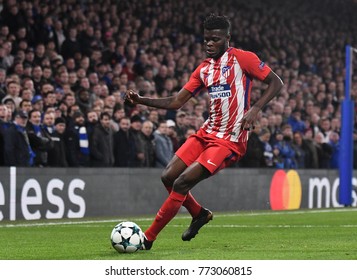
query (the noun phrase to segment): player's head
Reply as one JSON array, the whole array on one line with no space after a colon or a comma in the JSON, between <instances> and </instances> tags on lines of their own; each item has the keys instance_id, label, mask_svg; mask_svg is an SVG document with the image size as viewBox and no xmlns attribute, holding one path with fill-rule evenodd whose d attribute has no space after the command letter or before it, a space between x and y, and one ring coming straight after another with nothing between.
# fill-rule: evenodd
<instances>
[{"instance_id":1,"label":"player's head","mask_svg":"<svg viewBox=\"0 0 357 280\"><path fill-rule=\"evenodd\" d=\"M229 45L230 35L230 31L231 25L229 20L226 16L222 16L213 14L209 14L211 15L207 16L204 22L204 44L206 51L207 57L217 59L225 52Z\"/></svg>"}]
</instances>

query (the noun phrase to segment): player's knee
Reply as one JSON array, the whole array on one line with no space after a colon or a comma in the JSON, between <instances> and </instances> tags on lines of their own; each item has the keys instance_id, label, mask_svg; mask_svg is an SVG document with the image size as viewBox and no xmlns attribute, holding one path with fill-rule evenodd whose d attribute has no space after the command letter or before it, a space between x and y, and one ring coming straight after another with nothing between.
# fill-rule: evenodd
<instances>
[{"instance_id":1,"label":"player's knee","mask_svg":"<svg viewBox=\"0 0 357 280\"><path fill-rule=\"evenodd\" d=\"M185 180L185 176L181 175L174 181L173 188L174 191L181 194L187 194L189 192L190 188L186 181Z\"/></svg>"},{"instance_id":2,"label":"player's knee","mask_svg":"<svg viewBox=\"0 0 357 280\"><path fill-rule=\"evenodd\" d=\"M172 187L174 182L174 179L172 179L172 175L171 177L167 169L166 169L162 172L161 176L161 180L164 185L168 187Z\"/></svg>"}]
</instances>

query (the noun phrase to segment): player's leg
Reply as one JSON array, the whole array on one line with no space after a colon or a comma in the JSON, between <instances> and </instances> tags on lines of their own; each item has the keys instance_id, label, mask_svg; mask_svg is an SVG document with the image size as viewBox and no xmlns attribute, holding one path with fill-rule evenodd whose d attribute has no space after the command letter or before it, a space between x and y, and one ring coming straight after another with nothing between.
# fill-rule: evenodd
<instances>
[{"instance_id":1,"label":"player's leg","mask_svg":"<svg viewBox=\"0 0 357 280\"><path fill-rule=\"evenodd\" d=\"M200 164L206 168L211 175L215 174L215 173L229 165L237 159L237 155L228 148L224 146L217 144L210 144L200 156L197 160L198 164ZM209 209L202 208L200 212L197 216L193 218L190 225L187 230L184 231L182 235L182 241L189 241L197 235L200 228L209 222L213 217L212 213Z\"/></svg>"},{"instance_id":2,"label":"player's leg","mask_svg":"<svg viewBox=\"0 0 357 280\"><path fill-rule=\"evenodd\" d=\"M174 182L179 176L187 167L186 163L176 155L175 154L172 160L171 160L163 172L161 178L162 181L169 194L171 193L173 186ZM188 192L185 201L184 200L183 205L188 211L192 217L194 217L198 216L202 208L200 204L196 201L191 192Z\"/></svg>"},{"instance_id":3,"label":"player's leg","mask_svg":"<svg viewBox=\"0 0 357 280\"><path fill-rule=\"evenodd\" d=\"M185 142L178 150L173 158L168 165L164 171L162 175L162 181L170 194L172 187L174 182L182 172L196 160L204 150L206 145L205 141L202 137L202 131L198 131L195 135L190 136ZM196 201L191 192L188 192L185 200L183 205L188 211L192 217L197 217L202 209L201 205Z\"/></svg>"},{"instance_id":4,"label":"player's leg","mask_svg":"<svg viewBox=\"0 0 357 280\"><path fill-rule=\"evenodd\" d=\"M206 178L210 175L209 171L199 163L196 162L191 165L185 169L185 170L175 181L173 185L173 190L168 197L159 210L157 214L155 219L152 224L145 232L146 239L145 242L145 249L151 249L152 243L160 232L172 219L177 213L186 198L187 194L191 188L193 188L197 183Z\"/></svg>"}]
</instances>

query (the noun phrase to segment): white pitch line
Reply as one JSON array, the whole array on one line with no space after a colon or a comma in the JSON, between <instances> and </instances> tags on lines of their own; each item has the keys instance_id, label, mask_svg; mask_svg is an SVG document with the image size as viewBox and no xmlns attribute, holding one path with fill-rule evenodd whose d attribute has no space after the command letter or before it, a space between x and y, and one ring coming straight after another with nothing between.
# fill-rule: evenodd
<instances>
[{"instance_id":1,"label":"white pitch line","mask_svg":"<svg viewBox=\"0 0 357 280\"><path fill-rule=\"evenodd\" d=\"M345 228L357 228L357 224L355 225L327 225L267 225L244 225L240 224L230 225L216 225L208 224L210 225L205 225L205 227L216 228L334 228L338 227ZM175 227L187 227L187 225L170 225L168 226Z\"/></svg>"},{"instance_id":2,"label":"white pitch line","mask_svg":"<svg viewBox=\"0 0 357 280\"><path fill-rule=\"evenodd\" d=\"M252 213L244 212L240 212L228 214L215 214L215 217L223 217L256 216L262 216L281 215L285 215L308 214L306 213L313 214L325 213L340 212L348 212L357 211L357 208L343 208L341 209L332 209L310 210L284 211L257 212L250 212ZM113 222L114 223L118 223L121 221L129 220L133 220L134 218L127 218L123 218L103 220L96 220L76 221L74 220L65 222L61 221L55 222L45 222L25 223L21 223L0 225L0 228L21 227L51 226L74 225L90 224L103 223ZM153 221L154 216L151 218L136 218L135 217L135 221ZM191 219L191 217L187 216L178 216L173 219ZM238 228L243 226L237 225ZM352 224L351 227L355 227Z\"/></svg>"}]
</instances>

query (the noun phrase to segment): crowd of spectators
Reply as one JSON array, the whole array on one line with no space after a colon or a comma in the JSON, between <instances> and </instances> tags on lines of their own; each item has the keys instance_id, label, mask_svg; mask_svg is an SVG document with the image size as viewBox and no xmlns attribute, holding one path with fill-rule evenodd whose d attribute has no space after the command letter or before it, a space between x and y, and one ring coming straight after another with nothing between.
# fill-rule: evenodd
<instances>
[{"instance_id":1,"label":"crowd of spectators","mask_svg":"<svg viewBox=\"0 0 357 280\"><path fill-rule=\"evenodd\" d=\"M182 143L202 125L208 116L209 98L204 90L177 111L149 108L142 105L133 106L126 103L123 97L127 89L134 89L144 96L159 97L175 95L188 80L192 71L204 58L202 43L202 19L211 12L228 15L232 22L232 46L253 51L281 77L285 84L281 93L265 107L249 139L247 155L237 164L242 167L298 168L337 168L341 122L341 101L344 97L344 49L346 44L357 45L357 18L354 14L357 4L355 0L293 0L289 1L255 0L247 1L235 0L220 1L202 0L134 0L128 1L94 0L56 0L50 1L2 0L0 7L0 166L75 167L105 166L128 167L164 167ZM264 83L256 82L252 91L251 104L260 97L265 87ZM357 76L352 79L352 99L357 96Z\"/></svg>"}]
</instances>

